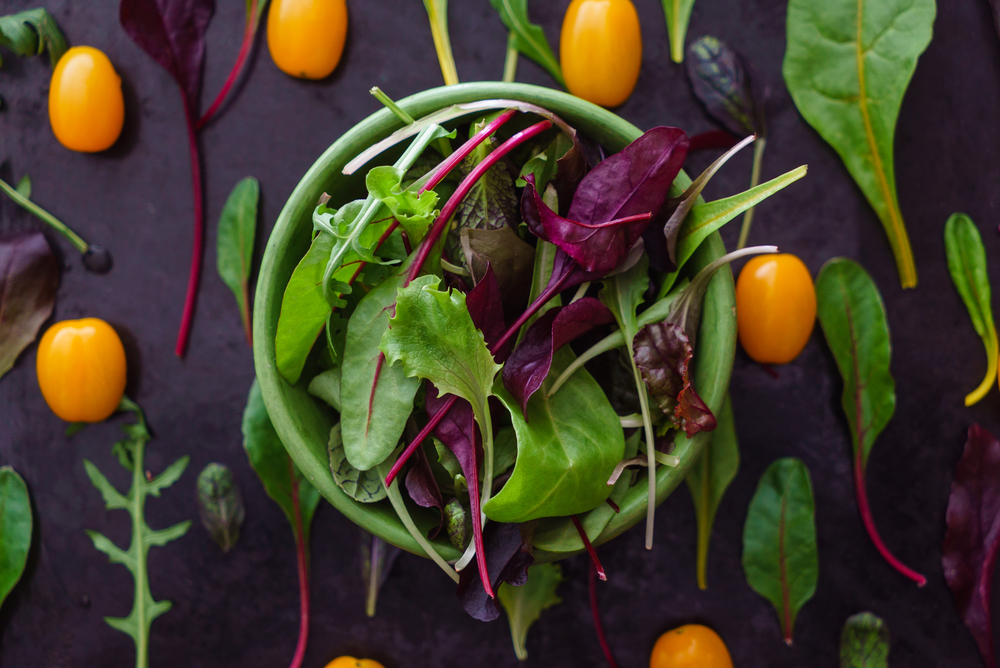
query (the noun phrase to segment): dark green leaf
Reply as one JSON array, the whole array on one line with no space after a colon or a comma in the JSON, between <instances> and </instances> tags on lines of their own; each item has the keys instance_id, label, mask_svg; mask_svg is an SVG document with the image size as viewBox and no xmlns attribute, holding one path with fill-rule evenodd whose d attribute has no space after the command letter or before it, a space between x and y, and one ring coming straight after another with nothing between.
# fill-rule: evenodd
<instances>
[{"instance_id":1,"label":"dark green leaf","mask_svg":"<svg viewBox=\"0 0 1000 668\"><path fill-rule=\"evenodd\" d=\"M41 326L51 315L59 282L59 271L58 264L43 234L37 232L0 240L0 378L12 368L18 356L35 338Z\"/></svg>"},{"instance_id":2,"label":"dark green leaf","mask_svg":"<svg viewBox=\"0 0 1000 668\"><path fill-rule=\"evenodd\" d=\"M246 177L238 183L229 196L225 204L220 217L217 240L217 269L220 276L233 293L237 301L247 339L251 340L249 283L252 271L252 262L257 221L257 211L259 196L259 184L254 177Z\"/></svg>"},{"instance_id":3,"label":"dark green leaf","mask_svg":"<svg viewBox=\"0 0 1000 668\"><path fill-rule=\"evenodd\" d=\"M744 529L742 562L747 581L751 588L773 604L777 612L782 633L786 643L791 646L795 619L802 606L813 596L817 584L819 567L814 516L814 498L808 469L799 459L785 458L773 462L764 473L750 504Z\"/></svg>"},{"instance_id":4,"label":"dark green leaf","mask_svg":"<svg viewBox=\"0 0 1000 668\"><path fill-rule=\"evenodd\" d=\"M881 220L892 245L903 288L916 287L917 273L896 192L893 145L896 123L904 94L916 67L917 59L930 42L936 9L934 0L882 0L878 2L854 0L790 0L787 15L787 45L783 67L784 80L801 114L838 153Z\"/></svg>"},{"instance_id":5,"label":"dark green leaf","mask_svg":"<svg viewBox=\"0 0 1000 668\"><path fill-rule=\"evenodd\" d=\"M840 649L840 668L888 668L889 640L889 631L883 620L870 612L862 612L849 617L846 621L842 631Z\"/></svg>"},{"instance_id":6,"label":"dark green leaf","mask_svg":"<svg viewBox=\"0 0 1000 668\"><path fill-rule=\"evenodd\" d=\"M240 530L245 518L245 509L240 491L229 468L219 463L210 463L203 470L197 479L197 495L200 517L205 528L224 553L229 551L238 541Z\"/></svg>"},{"instance_id":7,"label":"dark green leaf","mask_svg":"<svg viewBox=\"0 0 1000 668\"><path fill-rule=\"evenodd\" d=\"M766 134L763 116L755 99L751 80L742 57L725 43L715 37L703 36L692 43L688 48L690 57L686 65L687 74L695 95L705 107L709 115L737 137L750 134L763 138Z\"/></svg>"},{"instance_id":8,"label":"dark green leaf","mask_svg":"<svg viewBox=\"0 0 1000 668\"><path fill-rule=\"evenodd\" d=\"M565 89L565 83L559 62L552 50L541 26L530 22L528 15L527 0L490 0L507 29L513 34L513 48L533 60L541 66Z\"/></svg>"},{"instance_id":9,"label":"dark green leaf","mask_svg":"<svg viewBox=\"0 0 1000 668\"><path fill-rule=\"evenodd\" d=\"M498 593L499 600L507 614L516 655L519 660L524 661L528 656L526 645L527 634L532 624L537 621L544 610L561 602L556 591L562 579L561 567L554 563L531 565L528 571L528 579L523 585L515 587L505 582L501 584Z\"/></svg>"},{"instance_id":10,"label":"dark green leaf","mask_svg":"<svg viewBox=\"0 0 1000 668\"><path fill-rule=\"evenodd\" d=\"M38 55L47 49L49 53L50 64L54 67L69 47L54 18L46 9L36 8L11 15L0 17L0 46L7 47L22 56Z\"/></svg>"},{"instance_id":11,"label":"dark green leaf","mask_svg":"<svg viewBox=\"0 0 1000 668\"><path fill-rule=\"evenodd\" d=\"M683 62L684 46L686 34L690 17L695 0L662 0L663 8L665 12L672 60L677 63Z\"/></svg>"},{"instance_id":12,"label":"dark green leaf","mask_svg":"<svg viewBox=\"0 0 1000 668\"><path fill-rule=\"evenodd\" d=\"M339 423L331 429L328 444L328 452L330 469L337 486L349 496L357 501L364 503L373 503L386 498L386 491L376 470L360 471L351 466L346 457L341 431L341 427Z\"/></svg>"},{"instance_id":13,"label":"dark green leaf","mask_svg":"<svg viewBox=\"0 0 1000 668\"><path fill-rule=\"evenodd\" d=\"M455 229L472 228L480 230L494 230L506 227L516 228L519 221L517 195L515 189L515 180L505 163L500 162L490 168L473 186L459 204L455 216ZM479 145L463 163L462 170L467 173L471 171L486 158L489 152L489 140Z\"/></svg>"},{"instance_id":14,"label":"dark green leaf","mask_svg":"<svg viewBox=\"0 0 1000 668\"><path fill-rule=\"evenodd\" d=\"M0 603L0 607L19 580L24 572L31 543L33 520L30 499L27 487L23 479L9 466L0 467L0 538Z\"/></svg>"}]
</instances>

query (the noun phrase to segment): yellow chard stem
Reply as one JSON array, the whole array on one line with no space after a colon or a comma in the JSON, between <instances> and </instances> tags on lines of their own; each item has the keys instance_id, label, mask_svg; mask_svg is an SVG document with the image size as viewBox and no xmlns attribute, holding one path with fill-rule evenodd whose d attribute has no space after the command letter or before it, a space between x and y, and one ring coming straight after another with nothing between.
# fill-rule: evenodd
<instances>
[{"instance_id":1,"label":"yellow chard stem","mask_svg":"<svg viewBox=\"0 0 1000 668\"><path fill-rule=\"evenodd\" d=\"M456 66L452 52L448 30L447 17L447 0L424 0L425 7L429 16L434 44L441 67L444 80L446 85L453 85L459 83Z\"/></svg>"}]
</instances>

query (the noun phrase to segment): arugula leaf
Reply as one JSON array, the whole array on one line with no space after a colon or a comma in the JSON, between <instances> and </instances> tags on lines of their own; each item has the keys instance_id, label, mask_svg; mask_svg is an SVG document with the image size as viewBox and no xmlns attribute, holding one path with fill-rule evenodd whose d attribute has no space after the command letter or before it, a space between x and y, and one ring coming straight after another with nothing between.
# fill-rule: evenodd
<instances>
[{"instance_id":1,"label":"arugula leaf","mask_svg":"<svg viewBox=\"0 0 1000 668\"><path fill-rule=\"evenodd\" d=\"M544 610L563 601L555 593L562 579L562 569L557 563L535 564L528 571L528 578L526 583L518 587L513 587L505 582L501 584L498 591L498 598L507 614L516 656L521 661L527 660L526 638L531 625L538 620Z\"/></svg>"},{"instance_id":2,"label":"arugula leaf","mask_svg":"<svg viewBox=\"0 0 1000 668\"><path fill-rule=\"evenodd\" d=\"M250 317L250 307L249 284L251 276L259 197L259 183L254 177L246 177L237 184L229 196L223 208L219 223L217 241L217 269L220 276L233 293L238 304L247 341L252 345L252 333Z\"/></svg>"},{"instance_id":3,"label":"arugula leaf","mask_svg":"<svg viewBox=\"0 0 1000 668\"><path fill-rule=\"evenodd\" d=\"M528 14L527 0L490 0L491 5L498 13L503 23L510 33L511 37L509 44L514 49L523 54L544 68L561 87L566 88L559 62L551 48L541 26L530 22Z\"/></svg>"},{"instance_id":4,"label":"arugula leaf","mask_svg":"<svg viewBox=\"0 0 1000 668\"><path fill-rule=\"evenodd\" d=\"M59 283L59 271L58 264L43 234L37 232L29 234L0 239L0 378L12 368L19 355L36 337L41 326L51 316Z\"/></svg>"},{"instance_id":5,"label":"arugula leaf","mask_svg":"<svg viewBox=\"0 0 1000 668\"><path fill-rule=\"evenodd\" d=\"M203 525L224 553L228 552L238 541L240 530L245 518L245 509L240 491L229 468L219 463L210 463L200 473L196 485L199 514Z\"/></svg>"},{"instance_id":6,"label":"arugula leaf","mask_svg":"<svg viewBox=\"0 0 1000 668\"><path fill-rule=\"evenodd\" d=\"M439 195L431 189L420 193L402 186L405 170L392 166L380 166L372 169L366 177L366 186L370 194L387 207L395 219L399 221L412 243L417 244L424 236L431 223L438 213L435 209Z\"/></svg>"},{"instance_id":7,"label":"arugula leaf","mask_svg":"<svg viewBox=\"0 0 1000 668\"><path fill-rule=\"evenodd\" d=\"M128 550L122 550L109 539L96 531L86 531L96 549L108 555L110 562L122 564L131 572L135 581L135 597L132 610L127 618L104 617L109 626L132 637L135 643L137 668L146 668L148 664L148 648L152 621L171 609L170 601L154 601L149 586L147 557L150 547L161 547L187 533L192 522L185 521L165 529L153 531L146 523L144 514L146 501L149 496L159 497L162 490L169 487L179 479L189 462L189 457L185 456L173 463L157 477L147 480L144 464L145 447L151 439L142 409L124 396L118 410L134 412L137 423L121 425L127 437L115 444L114 450L123 465L132 472L132 485L128 493L124 495L117 491L93 463L85 459L84 466L90 481L100 491L109 510L122 509L132 515L132 537Z\"/></svg>"},{"instance_id":8,"label":"arugula leaf","mask_svg":"<svg viewBox=\"0 0 1000 668\"><path fill-rule=\"evenodd\" d=\"M2 466L0 470L0 535L3 539L0 543L0 607L4 602L24 573L30 548L33 528L33 519L30 499L27 487L23 479L9 466Z\"/></svg>"},{"instance_id":9,"label":"arugula leaf","mask_svg":"<svg viewBox=\"0 0 1000 668\"><path fill-rule=\"evenodd\" d=\"M38 8L0 17L0 46L8 48L21 56L41 55L47 48L51 66L55 67L61 57L68 50L68 45L53 16L45 8Z\"/></svg>"},{"instance_id":10,"label":"arugula leaf","mask_svg":"<svg viewBox=\"0 0 1000 668\"><path fill-rule=\"evenodd\" d=\"M744 528L742 562L747 581L751 588L773 604L778 615L781 631L787 644L792 645L795 619L799 610L813 595L817 586L819 565L816 538L813 491L808 469L799 459L785 458L773 462L764 473L750 503Z\"/></svg>"},{"instance_id":11,"label":"arugula leaf","mask_svg":"<svg viewBox=\"0 0 1000 668\"><path fill-rule=\"evenodd\" d=\"M382 483L381 478L375 470L360 471L353 467L346 457L341 430L341 424L338 423L331 429L328 442L328 454L331 473L337 486L354 500L364 503L372 503L386 499L386 491Z\"/></svg>"},{"instance_id":12,"label":"arugula leaf","mask_svg":"<svg viewBox=\"0 0 1000 668\"><path fill-rule=\"evenodd\" d=\"M695 0L662 0L663 8L665 13L672 60L676 63L682 62L684 57L684 43L690 17Z\"/></svg>"},{"instance_id":13,"label":"arugula leaf","mask_svg":"<svg viewBox=\"0 0 1000 668\"><path fill-rule=\"evenodd\" d=\"M787 17L787 45L783 67L784 80L801 115L834 148L882 221L895 256L902 286L909 289L917 285L917 271L896 193L893 146L896 123L904 94L915 70L918 57L930 43L936 10L935 0L884 0L877 2L858 0L789 0Z\"/></svg>"},{"instance_id":14,"label":"arugula leaf","mask_svg":"<svg viewBox=\"0 0 1000 668\"><path fill-rule=\"evenodd\" d=\"M888 668L889 640L889 631L883 620L870 612L863 612L851 616L846 621L841 635L840 656L840 668Z\"/></svg>"}]
</instances>

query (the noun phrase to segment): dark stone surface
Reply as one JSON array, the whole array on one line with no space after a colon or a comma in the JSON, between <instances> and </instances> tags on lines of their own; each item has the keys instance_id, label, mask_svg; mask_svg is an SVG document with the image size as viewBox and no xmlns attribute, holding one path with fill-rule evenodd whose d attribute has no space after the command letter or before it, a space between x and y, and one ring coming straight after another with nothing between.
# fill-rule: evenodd
<instances>
[{"instance_id":1,"label":"dark stone surface","mask_svg":"<svg viewBox=\"0 0 1000 668\"><path fill-rule=\"evenodd\" d=\"M854 503L846 423L839 408L841 383L818 329L801 357L772 379L739 352L731 386L743 456L742 469L721 505L712 541L707 592L697 590L694 575L694 517L689 494L682 488L658 511L655 551L644 551L639 528L600 550L611 580L600 588L606 630L622 667L643 666L658 633L697 620L718 629L741 667L835 666L841 625L848 615L869 608L886 619L892 634L892 666L981 666L972 638L961 624L940 571L940 550L950 478L970 422L999 430L997 391L969 410L961 399L980 381L983 350L946 272L941 229L949 213L963 209L979 223L997 277L1000 164L1000 50L986 1L940 2L934 41L920 61L898 122L896 158L898 186L920 273L920 288L903 293L881 226L835 154L799 116L781 80L785 3L779 0L698 0L689 35L716 34L748 56L771 91L765 179L807 162L810 176L759 208L752 238L798 254L815 273L829 257L844 255L863 262L883 292L893 333L899 409L873 451L867 476L875 519L892 551L930 578L919 590L883 563L865 534ZM34 199L115 254L115 268L105 277L86 274L63 241L66 265L55 318L101 316L129 333L133 396L144 406L155 432L147 467L156 472L182 454L192 455L191 468L174 488L148 504L149 523L157 528L196 516L194 480L210 460L231 465L247 499L247 521L238 548L223 556L201 528L150 555L152 593L175 607L152 626L151 666L274 667L289 662L298 632L298 598L292 537L280 509L264 495L242 452L239 423L253 368L232 297L215 272L215 223L228 191L245 174L260 178L266 230L306 168L344 131L380 106L366 91L376 83L396 99L441 83L424 9L418 1L351 2L351 25L344 59L333 77L318 83L294 80L277 71L261 41L237 97L202 135L208 224L204 275L189 355L181 362L172 353L189 267L192 216L188 157L179 94L166 73L135 46L118 26L116 2L47 1L71 43L97 46L107 53L124 79L128 119L124 136L111 151L95 156L72 153L58 145L47 125L47 60L6 58L0 81L6 108L0 114L0 158L34 179ZM129 535L125 513L108 513L84 474L82 459L91 459L122 488L128 477L109 453L119 425L107 422L67 439L36 388L33 345L0 383L0 462L19 469L31 487L38 527L27 574L0 611L0 667L127 666L133 661L132 641L107 626L101 617L127 615L133 591L129 574L94 549L83 530L96 528L122 544ZM393 666L516 666L505 620L486 625L468 618L457 605L451 585L429 561L404 555L384 588L375 619L365 618L355 530L327 505L314 523L311 639L305 665L316 668L343 652L371 655ZM818 591L798 616L795 647L784 646L772 608L746 586L739 560L746 507L765 466L786 454L803 458L815 484L821 567ZM638 90L618 112L639 126L676 125L696 134L712 127L689 92L681 68L670 63L660 2L636 0L643 22L645 59ZM529 635L530 666L602 666L587 604L586 561L578 557L564 563L563 604L545 614ZM486 0L453 0L450 16L455 55L463 81L500 77L506 36ZM219 90L240 45L243 2L222 2L208 35L205 104ZM749 150L718 174L705 194L710 200L746 188ZM554 45L567 0L531 3ZM0 232L39 226L7 200L0 198ZM551 86L545 73L522 58L518 80ZM0 13L36 6L36 0L9 0ZM690 166L699 171L709 157L697 155ZM735 223L723 235L733 245Z\"/></svg>"}]
</instances>

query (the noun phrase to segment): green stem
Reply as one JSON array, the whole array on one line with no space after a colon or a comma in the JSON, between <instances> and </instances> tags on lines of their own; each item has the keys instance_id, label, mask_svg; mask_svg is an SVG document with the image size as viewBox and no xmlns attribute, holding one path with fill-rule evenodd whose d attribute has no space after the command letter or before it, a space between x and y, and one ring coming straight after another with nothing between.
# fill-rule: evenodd
<instances>
[{"instance_id":1,"label":"green stem","mask_svg":"<svg viewBox=\"0 0 1000 668\"><path fill-rule=\"evenodd\" d=\"M502 81L506 83L515 83L518 64L519 52L515 47L516 37L512 31L508 36L507 48L505 64Z\"/></svg>"},{"instance_id":2,"label":"green stem","mask_svg":"<svg viewBox=\"0 0 1000 668\"><path fill-rule=\"evenodd\" d=\"M766 138L760 137L755 140L750 189L755 187L759 184L760 178L762 159L766 143ZM755 210L755 207L750 207L745 213L736 249L743 249L746 245Z\"/></svg>"},{"instance_id":3,"label":"green stem","mask_svg":"<svg viewBox=\"0 0 1000 668\"><path fill-rule=\"evenodd\" d=\"M648 490L645 549L652 549L654 519L656 503L656 481L655 468L656 464L655 451L655 437L652 426L648 398L645 385L634 359L634 355L629 354L630 359L636 383L644 426L647 448Z\"/></svg>"},{"instance_id":4,"label":"green stem","mask_svg":"<svg viewBox=\"0 0 1000 668\"><path fill-rule=\"evenodd\" d=\"M89 244L66 225L30 200L22 195L14 188L0 178L0 188L16 203L62 234L77 250L84 254L89 248Z\"/></svg>"},{"instance_id":5,"label":"green stem","mask_svg":"<svg viewBox=\"0 0 1000 668\"><path fill-rule=\"evenodd\" d=\"M145 609L148 587L147 565L145 557L146 546L140 543L136 563L137 568L134 580L136 619L140 621L136 626L137 631L136 646L136 668L147 668L148 660L149 626L143 621L148 617ZM134 452L133 471L132 520L133 540L142 540L145 495L143 491L145 482L144 475L144 457L145 439L139 439Z\"/></svg>"},{"instance_id":6,"label":"green stem","mask_svg":"<svg viewBox=\"0 0 1000 668\"><path fill-rule=\"evenodd\" d=\"M700 495L701 499L700 510L697 514L697 583L701 590L707 590L707 561L711 530L709 514L711 473L710 467L709 450L712 446L710 442L703 451L700 457L699 466L702 467Z\"/></svg>"},{"instance_id":7,"label":"green stem","mask_svg":"<svg viewBox=\"0 0 1000 668\"><path fill-rule=\"evenodd\" d=\"M437 53L443 76L446 85L454 85L459 83L456 66L452 52L448 30L446 10L447 2L440 2L440 0L423 0L429 16L434 44ZM439 9L444 10L439 13Z\"/></svg>"},{"instance_id":8,"label":"green stem","mask_svg":"<svg viewBox=\"0 0 1000 668\"><path fill-rule=\"evenodd\" d=\"M408 125L413 124L415 120L382 91L378 86L369 89L371 94L403 122Z\"/></svg>"}]
</instances>

